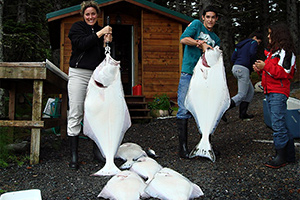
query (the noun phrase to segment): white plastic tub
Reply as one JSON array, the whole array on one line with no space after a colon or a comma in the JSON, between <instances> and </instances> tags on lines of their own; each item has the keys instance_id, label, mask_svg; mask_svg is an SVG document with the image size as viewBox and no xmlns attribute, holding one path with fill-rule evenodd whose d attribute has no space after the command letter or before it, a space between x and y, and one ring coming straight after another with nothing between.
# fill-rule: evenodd
<instances>
[{"instance_id":1,"label":"white plastic tub","mask_svg":"<svg viewBox=\"0 0 300 200\"><path fill-rule=\"evenodd\" d=\"M0 200L42 200L41 193L42 192L38 189L29 189L31 190L26 190L10 192L5 193L0 196Z\"/></svg>"}]
</instances>

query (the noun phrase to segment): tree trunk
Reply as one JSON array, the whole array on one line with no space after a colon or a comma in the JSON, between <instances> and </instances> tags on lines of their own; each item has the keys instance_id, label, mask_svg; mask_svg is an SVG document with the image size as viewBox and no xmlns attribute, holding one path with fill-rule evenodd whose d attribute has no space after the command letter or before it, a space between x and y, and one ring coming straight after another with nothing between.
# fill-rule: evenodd
<instances>
[{"instance_id":1,"label":"tree trunk","mask_svg":"<svg viewBox=\"0 0 300 200\"><path fill-rule=\"evenodd\" d=\"M181 1L180 0L176 0L175 2L174 0L176 11L179 12L181 11L181 7L180 3Z\"/></svg>"},{"instance_id":2,"label":"tree trunk","mask_svg":"<svg viewBox=\"0 0 300 200\"><path fill-rule=\"evenodd\" d=\"M2 43L3 39L3 28L2 24L3 20L3 12L4 0L0 0L0 62L3 62L3 47ZM5 90L1 89L0 90L0 118L4 118L5 116L5 105L4 105L5 103L4 98Z\"/></svg>"},{"instance_id":3,"label":"tree trunk","mask_svg":"<svg viewBox=\"0 0 300 200\"><path fill-rule=\"evenodd\" d=\"M261 20L262 30L264 35L262 43L262 44L265 48L268 44L267 35L268 31L267 28L270 24L269 17L269 15L267 11L269 11L269 6L268 1L261 1L262 4L260 14L261 12Z\"/></svg>"},{"instance_id":4,"label":"tree trunk","mask_svg":"<svg viewBox=\"0 0 300 200\"><path fill-rule=\"evenodd\" d=\"M17 22L21 23L22 24L26 23L26 8L27 0L18 0L17 11Z\"/></svg>"},{"instance_id":5,"label":"tree trunk","mask_svg":"<svg viewBox=\"0 0 300 200\"><path fill-rule=\"evenodd\" d=\"M221 6L220 15L218 23L218 35L221 40L221 47L223 51L223 55L224 65L227 73L231 71L232 64L231 63L231 55L234 49L234 45L232 29L231 26L232 28L231 18L226 16L230 16L230 3L227 1L222 1L223 6L222 4Z\"/></svg>"},{"instance_id":6,"label":"tree trunk","mask_svg":"<svg viewBox=\"0 0 300 200\"><path fill-rule=\"evenodd\" d=\"M289 26L290 31L294 42L294 44L296 48L297 53L300 53L299 35L299 28L298 17L299 13L297 11L297 0L287 0L287 23Z\"/></svg>"},{"instance_id":7,"label":"tree trunk","mask_svg":"<svg viewBox=\"0 0 300 200\"><path fill-rule=\"evenodd\" d=\"M201 20L202 18L201 17L203 13L203 11L206 7L212 3L212 1L210 0L200 0L199 3L199 16Z\"/></svg>"},{"instance_id":8,"label":"tree trunk","mask_svg":"<svg viewBox=\"0 0 300 200\"><path fill-rule=\"evenodd\" d=\"M2 26L3 22L2 24L3 20L3 12L4 0L0 0L0 62L4 61L3 60L3 47L2 43L3 39L3 24Z\"/></svg>"}]
</instances>

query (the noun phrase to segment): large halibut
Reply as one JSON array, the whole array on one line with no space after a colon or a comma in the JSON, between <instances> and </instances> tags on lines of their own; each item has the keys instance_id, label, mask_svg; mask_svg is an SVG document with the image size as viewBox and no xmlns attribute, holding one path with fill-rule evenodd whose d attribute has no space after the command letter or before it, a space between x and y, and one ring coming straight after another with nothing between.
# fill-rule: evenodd
<instances>
[{"instance_id":1,"label":"large halibut","mask_svg":"<svg viewBox=\"0 0 300 200\"><path fill-rule=\"evenodd\" d=\"M206 157L210 159L214 162L215 160L215 155L211 147L209 137L215 130L223 114L230 107L230 98L229 91L227 86L226 77L223 61L222 51L221 51L218 46L213 49L208 49L205 53L199 60L194 69L194 71L185 101L185 106L192 114L197 124L202 137L200 141L190 153L190 158L197 156Z\"/></svg>"},{"instance_id":2,"label":"large halibut","mask_svg":"<svg viewBox=\"0 0 300 200\"><path fill-rule=\"evenodd\" d=\"M114 175L121 171L114 163L114 158L120 145L125 133L131 125L131 121L124 95L120 73L120 62L114 60L108 52L104 60L94 71L89 82L84 107L85 114L84 115L84 129L83 127L84 134L94 140L106 160L105 166L93 175L97 176Z\"/></svg>"}]
</instances>

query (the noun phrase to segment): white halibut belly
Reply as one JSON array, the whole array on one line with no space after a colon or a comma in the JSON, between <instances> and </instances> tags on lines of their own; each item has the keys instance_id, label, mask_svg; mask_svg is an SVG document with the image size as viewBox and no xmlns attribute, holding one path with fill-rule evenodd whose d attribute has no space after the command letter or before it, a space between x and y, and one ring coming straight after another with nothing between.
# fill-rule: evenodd
<instances>
[{"instance_id":1,"label":"white halibut belly","mask_svg":"<svg viewBox=\"0 0 300 200\"><path fill-rule=\"evenodd\" d=\"M225 71L224 67L223 62L222 54L217 52L216 57L210 57L209 55L207 59L215 59L212 66L208 67L204 66L202 62L202 58L200 58L194 70L194 73L191 79L189 89L186 97L185 104L186 108L191 112L195 119L198 126L199 131L202 135L201 140L191 153L190 157L200 156L209 158L213 161L215 161L215 157L213 151L209 142L209 135L213 133L225 111L227 110L230 104L230 97L227 85ZM221 51L218 49L208 51L208 53L212 53L211 51Z\"/></svg>"},{"instance_id":2,"label":"white halibut belly","mask_svg":"<svg viewBox=\"0 0 300 200\"><path fill-rule=\"evenodd\" d=\"M123 97L115 94L116 91L112 84L110 87L102 89L89 89L91 94L87 95L85 106L85 117L89 124L91 128L91 132L95 135L90 137L95 137L97 145L101 147L100 148L105 157L111 152L117 150L123 137L122 134L123 125L125 120L126 111L127 107Z\"/></svg>"},{"instance_id":3,"label":"white halibut belly","mask_svg":"<svg viewBox=\"0 0 300 200\"><path fill-rule=\"evenodd\" d=\"M108 54L105 60L96 68L89 82L85 101L84 128L84 134L91 138L97 145L106 160L105 166L93 175L98 176L109 175L113 175L119 172L121 170L114 164L114 158L120 145L125 133L131 125L131 121L127 105L125 101L123 89L120 76L119 63L115 61ZM102 84L105 86L98 86ZM97 80L98 84L94 81Z\"/></svg>"}]
</instances>

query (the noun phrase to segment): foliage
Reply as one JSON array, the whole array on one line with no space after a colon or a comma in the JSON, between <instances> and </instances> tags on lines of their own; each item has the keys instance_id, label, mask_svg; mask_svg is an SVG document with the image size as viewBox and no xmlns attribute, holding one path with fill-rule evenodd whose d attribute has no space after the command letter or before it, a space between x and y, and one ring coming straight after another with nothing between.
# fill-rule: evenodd
<instances>
[{"instance_id":1,"label":"foliage","mask_svg":"<svg viewBox=\"0 0 300 200\"><path fill-rule=\"evenodd\" d=\"M24 24L16 22L12 20L4 21L3 25L4 37L3 35L4 56L4 60L9 62L28 61L45 61L47 57L49 59L50 52L49 48L44 48L50 46L48 41L44 40L38 33L41 33L42 28L41 24L37 23L29 22Z\"/></svg>"},{"instance_id":2,"label":"foliage","mask_svg":"<svg viewBox=\"0 0 300 200\"><path fill-rule=\"evenodd\" d=\"M8 128L6 127L0 127L0 168L4 168L9 166L9 163L17 163L18 166L21 166L30 159L28 155L22 155L18 156L10 152L6 147L10 140L12 140L13 139L9 138L8 132Z\"/></svg>"},{"instance_id":3,"label":"foliage","mask_svg":"<svg viewBox=\"0 0 300 200\"><path fill-rule=\"evenodd\" d=\"M47 13L75 5L80 4L83 0L69 0L71 1L59 0L54 1L50 0L42 0L38 1L34 0L25 0L21 1L17 0L11 0L9 1L4 1L3 18L3 61L8 62L41 62L47 59L51 60L52 55L50 43L48 25L45 17Z\"/></svg>"},{"instance_id":4,"label":"foliage","mask_svg":"<svg viewBox=\"0 0 300 200\"><path fill-rule=\"evenodd\" d=\"M149 108L153 110L169 110L171 106L170 107L170 102L169 97L165 94L160 95L156 94L153 101L148 103Z\"/></svg>"},{"instance_id":5,"label":"foliage","mask_svg":"<svg viewBox=\"0 0 300 200\"><path fill-rule=\"evenodd\" d=\"M38 1L32 0L11 0L9 1L4 1L3 19L4 35L3 41L4 49L4 61L32 61L36 62L43 61L47 58L51 58L51 51L48 27L47 21L45 19L46 14L55 11L72 6L80 4L83 0L71 0L67 1L63 0L42 0ZM289 16L287 9L287 1L277 0L262 1L256 0L222 0L209 0L205 1L197 0L187 0L183 1L175 0L147 0L149 1L195 18L199 18L205 5L212 4L218 7L220 11L220 19L216 26L215 31L221 38L222 44L238 42L247 37L253 30L260 29L266 32L266 26L278 20L286 21ZM231 28L224 30L218 30L224 18L229 19L232 23L224 25ZM233 43L229 48L224 50L228 51L227 56L231 55ZM299 12L300 6L299 0L295 9ZM230 32L227 35L223 36L224 31ZM232 37L233 39L229 41L227 37ZM289 17L295 20L294 17ZM264 43L266 46L266 39ZM24 13L20 12L21 9Z\"/></svg>"},{"instance_id":6,"label":"foliage","mask_svg":"<svg viewBox=\"0 0 300 200\"><path fill-rule=\"evenodd\" d=\"M6 149L6 145L7 145L9 140L7 132L8 128L4 127L0 127L0 167L2 167L3 168L8 166L7 159L8 161L9 156L9 152L7 148Z\"/></svg>"}]
</instances>

